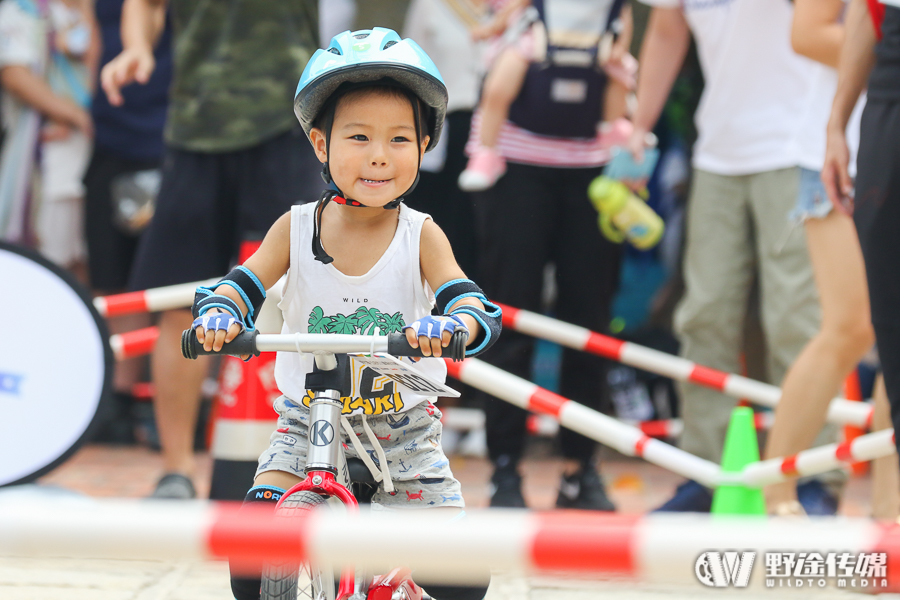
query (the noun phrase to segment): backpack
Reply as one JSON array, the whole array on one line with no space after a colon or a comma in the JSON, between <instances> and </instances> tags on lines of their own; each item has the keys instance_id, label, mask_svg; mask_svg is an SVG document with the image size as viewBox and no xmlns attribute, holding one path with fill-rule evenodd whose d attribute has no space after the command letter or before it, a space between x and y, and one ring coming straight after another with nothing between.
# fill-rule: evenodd
<instances>
[{"instance_id":1,"label":"backpack","mask_svg":"<svg viewBox=\"0 0 900 600\"><path fill-rule=\"evenodd\" d=\"M548 38L546 56L543 61L533 63L529 66L521 91L511 106L508 118L512 123L533 133L556 137L581 138L594 138L597 134L597 126L602 117L604 94L608 78L600 65L599 56L601 47L613 37L613 31L625 0L612 0L604 29L599 43L589 48L552 45ZM549 31L553 24L548 24L545 0L533 0L539 22ZM592 0L548 0L549 2L566 1L584 6L590 4Z\"/></svg>"}]
</instances>

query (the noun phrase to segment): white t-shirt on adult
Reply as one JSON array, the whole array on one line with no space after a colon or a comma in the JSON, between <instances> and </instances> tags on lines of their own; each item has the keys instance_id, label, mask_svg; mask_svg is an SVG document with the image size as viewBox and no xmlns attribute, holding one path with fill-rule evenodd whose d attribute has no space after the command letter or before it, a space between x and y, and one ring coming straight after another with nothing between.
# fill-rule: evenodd
<instances>
[{"instance_id":1,"label":"white t-shirt on adult","mask_svg":"<svg viewBox=\"0 0 900 600\"><path fill-rule=\"evenodd\" d=\"M800 127L797 134L796 145L799 166L817 171L823 168L826 142L826 128L837 86L837 72L833 68L817 63L813 67L815 72L814 81L809 93L806 107L800 115ZM861 115L867 97L863 94L855 107L848 124L846 133L850 156L850 169L855 172L856 156L859 143L859 132Z\"/></svg>"},{"instance_id":2,"label":"white t-shirt on adult","mask_svg":"<svg viewBox=\"0 0 900 600\"><path fill-rule=\"evenodd\" d=\"M403 35L416 41L433 60L444 80L448 91L448 113L458 110L472 110L477 106L481 79L481 65L480 46L472 42L469 30L458 14L443 0L412 0L407 13Z\"/></svg>"},{"instance_id":3,"label":"white t-shirt on adult","mask_svg":"<svg viewBox=\"0 0 900 600\"><path fill-rule=\"evenodd\" d=\"M706 85L695 118L699 137L694 149L693 163L696 168L722 175L742 175L795 166L799 163L796 137L814 78L813 62L794 53L790 45L790 33L793 10L790 0L641 0L650 6L682 8L694 36Z\"/></svg>"},{"instance_id":4,"label":"white t-shirt on adult","mask_svg":"<svg viewBox=\"0 0 900 600\"><path fill-rule=\"evenodd\" d=\"M801 124L796 141L800 166L817 171L821 170L824 163L826 140L826 128L837 87L837 71L831 67L817 62L813 62L813 83L809 91L806 107L801 114ZM847 141L850 152L850 163L851 175L855 175L856 155L859 143L859 131L861 115L867 97L863 93L856 106L848 123L847 132Z\"/></svg>"}]
</instances>

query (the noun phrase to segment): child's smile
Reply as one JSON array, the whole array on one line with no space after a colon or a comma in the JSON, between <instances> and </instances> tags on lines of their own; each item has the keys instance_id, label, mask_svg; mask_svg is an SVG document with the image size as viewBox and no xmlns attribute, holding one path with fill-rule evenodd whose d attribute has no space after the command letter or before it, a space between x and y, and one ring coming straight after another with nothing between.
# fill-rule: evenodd
<instances>
[{"instance_id":1,"label":"child's smile","mask_svg":"<svg viewBox=\"0 0 900 600\"><path fill-rule=\"evenodd\" d=\"M386 184L390 182L390 179L384 179L378 180L362 178L363 184L370 187L378 187Z\"/></svg>"}]
</instances>

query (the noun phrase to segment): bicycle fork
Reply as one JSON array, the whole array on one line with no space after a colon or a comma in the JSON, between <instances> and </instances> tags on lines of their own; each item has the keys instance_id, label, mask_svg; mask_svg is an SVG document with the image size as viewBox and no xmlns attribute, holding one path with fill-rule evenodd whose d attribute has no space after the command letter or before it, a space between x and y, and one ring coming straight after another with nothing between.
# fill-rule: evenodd
<instances>
[{"instance_id":1,"label":"bicycle fork","mask_svg":"<svg viewBox=\"0 0 900 600\"><path fill-rule=\"evenodd\" d=\"M346 462L341 451L340 421L343 404L341 398L349 393L349 356L330 353L315 353L316 370L307 376L306 388L315 393L310 405L306 478L288 490L279 502L279 506L289 496L300 491L310 491L328 497L336 497L343 503L349 513L359 513L359 504L348 488L350 482ZM342 571L336 600L344 600L352 597L366 598L369 583L367 575L361 572L358 577L353 568L346 568Z\"/></svg>"}]
</instances>

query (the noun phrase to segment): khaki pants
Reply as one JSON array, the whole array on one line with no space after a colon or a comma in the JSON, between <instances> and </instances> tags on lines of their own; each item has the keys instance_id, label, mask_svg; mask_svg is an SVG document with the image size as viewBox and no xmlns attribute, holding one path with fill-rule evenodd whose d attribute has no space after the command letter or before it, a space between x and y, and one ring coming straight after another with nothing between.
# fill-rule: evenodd
<instances>
[{"instance_id":1,"label":"khaki pants","mask_svg":"<svg viewBox=\"0 0 900 600\"><path fill-rule=\"evenodd\" d=\"M761 321L768 348L767 368L770 382L779 385L792 362L819 327L820 311L803 228L790 222L788 216L796 203L800 169L789 168L744 176L722 176L695 169L688 214L684 268L686 292L675 313L675 328L681 342L681 356L697 363L732 373L740 373L739 357L750 288L755 276L759 276ZM680 387L684 428L680 446L686 451L719 464L728 420L737 400L713 390L683 383ZM829 424L820 434L814 445L834 442L837 429Z\"/></svg>"}]
</instances>

